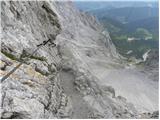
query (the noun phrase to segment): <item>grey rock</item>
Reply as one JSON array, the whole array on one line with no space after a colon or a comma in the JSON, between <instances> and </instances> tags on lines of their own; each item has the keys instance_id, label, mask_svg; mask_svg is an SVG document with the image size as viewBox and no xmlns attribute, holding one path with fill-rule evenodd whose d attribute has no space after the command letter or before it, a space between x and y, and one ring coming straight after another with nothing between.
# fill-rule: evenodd
<instances>
[{"instance_id":1,"label":"grey rock","mask_svg":"<svg viewBox=\"0 0 160 120\"><path fill-rule=\"evenodd\" d=\"M127 98L125 99L121 97L116 97L116 91L110 86L100 84L100 75L95 74L99 67L105 68L105 70L123 67L123 61L121 58L112 42L108 32L104 30L95 17L79 11L75 8L72 2L44 1L1 1L1 12L2 32L1 36L2 46L1 45L2 50L1 69L3 69L0 76L1 78L16 66L21 61L21 57L27 56L24 52L25 50L27 54L30 54L41 44L50 39L49 43L39 49L32 57L25 61L23 65L18 69L7 79L1 83L1 91L2 95L1 104L1 118L46 118L50 119L57 118L137 118L138 113L133 104L127 102ZM41 57L46 58L42 61Z\"/></svg>"}]
</instances>

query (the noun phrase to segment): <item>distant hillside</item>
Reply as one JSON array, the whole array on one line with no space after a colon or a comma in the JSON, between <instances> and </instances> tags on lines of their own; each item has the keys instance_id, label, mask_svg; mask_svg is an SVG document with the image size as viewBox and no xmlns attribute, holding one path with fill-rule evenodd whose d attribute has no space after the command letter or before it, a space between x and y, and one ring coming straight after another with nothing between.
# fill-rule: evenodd
<instances>
[{"instance_id":1,"label":"distant hillside","mask_svg":"<svg viewBox=\"0 0 160 120\"><path fill-rule=\"evenodd\" d=\"M147 2L141 1L143 2L137 1L139 2L131 1L107 1L103 2L105 1L98 2L88 1L89 2L85 1L78 1L74 2L74 3L78 9L85 11L89 11L98 10L98 11L103 9L107 9L108 10L114 8L119 8L130 7L134 7L132 6L137 7L143 7L150 6L158 8L158 6L157 2Z\"/></svg>"},{"instance_id":2,"label":"distant hillside","mask_svg":"<svg viewBox=\"0 0 160 120\"><path fill-rule=\"evenodd\" d=\"M151 17L149 18L144 19L131 22L126 24L125 27L126 25L126 30L130 32L134 32L137 28L144 28L150 31L150 32L158 34L158 29L159 23L158 25L159 19L158 17Z\"/></svg>"},{"instance_id":3,"label":"distant hillside","mask_svg":"<svg viewBox=\"0 0 160 120\"><path fill-rule=\"evenodd\" d=\"M133 56L137 58L141 58L142 56L147 50L152 49L158 49L159 32L158 31L159 21L158 10L159 12L158 3L156 2L89 2L91 3L83 2L78 2L77 6L82 10L91 14L92 14L99 19L99 20L110 34L111 38L116 46L119 52L125 56L128 51L132 50L132 54L128 54L127 57ZM137 41L128 42L128 38L137 38L141 40L139 41L135 40ZM144 40L149 37L149 40Z\"/></svg>"},{"instance_id":4,"label":"distant hillside","mask_svg":"<svg viewBox=\"0 0 160 120\"><path fill-rule=\"evenodd\" d=\"M123 24L119 21L113 18L107 17L103 17L98 19L100 20L100 21L104 26L110 33L118 35L122 34L126 34L129 35L135 32L137 30L135 29L142 28L143 28L147 30L152 34L157 38L153 38L157 40L158 40L159 28L158 30L159 22L159 18L157 17L150 17L145 19L137 20L132 22L126 23L128 24Z\"/></svg>"},{"instance_id":5,"label":"distant hillside","mask_svg":"<svg viewBox=\"0 0 160 120\"><path fill-rule=\"evenodd\" d=\"M127 7L123 8L112 9L108 11L107 11L106 15L107 15L118 20L122 22L129 22L138 20L143 19L149 18L152 17L157 17L158 15L158 8L146 7Z\"/></svg>"},{"instance_id":6,"label":"distant hillside","mask_svg":"<svg viewBox=\"0 0 160 120\"><path fill-rule=\"evenodd\" d=\"M158 17L152 17L145 19L139 20L125 24L123 24L119 21L115 19L108 17L101 17L103 18L99 19L100 21L104 26L110 33L111 37L119 52L123 55L127 57L134 56L137 58L142 58L142 56L147 50L152 49L158 49L158 38L159 40L158 31ZM137 36L138 33L136 33L137 29L140 29L138 28L142 28L147 31L148 31L148 34L151 34L153 38L150 40L144 40L129 42L127 40L129 36L132 37L133 37ZM132 54L127 55L126 53L131 50L132 50Z\"/></svg>"},{"instance_id":7,"label":"distant hillside","mask_svg":"<svg viewBox=\"0 0 160 120\"><path fill-rule=\"evenodd\" d=\"M95 15L98 19L102 19L104 17L109 17L117 20L123 23L127 22L131 22L139 20L148 18L153 17L158 17L158 8L156 7L152 8L154 7L125 7L121 8L114 8L110 9L104 8L96 10L88 11L92 14Z\"/></svg>"},{"instance_id":8,"label":"distant hillside","mask_svg":"<svg viewBox=\"0 0 160 120\"><path fill-rule=\"evenodd\" d=\"M116 34L123 30L125 28L124 24L123 24L120 22L118 20L107 17L103 17L100 19L99 20L103 25L106 29L107 27L107 30L111 33Z\"/></svg>"}]
</instances>

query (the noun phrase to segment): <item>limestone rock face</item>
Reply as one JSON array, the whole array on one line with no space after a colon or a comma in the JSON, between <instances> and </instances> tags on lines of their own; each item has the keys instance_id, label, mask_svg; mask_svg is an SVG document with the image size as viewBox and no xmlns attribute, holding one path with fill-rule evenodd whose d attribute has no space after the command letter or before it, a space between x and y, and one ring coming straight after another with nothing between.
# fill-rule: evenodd
<instances>
[{"instance_id":1,"label":"limestone rock face","mask_svg":"<svg viewBox=\"0 0 160 120\"><path fill-rule=\"evenodd\" d=\"M65 102L63 97L65 94L62 88L59 84L60 80L58 77L58 74L56 74L56 67L60 62L60 58L58 54L57 48L52 45L55 40L58 33L59 34L61 30L61 27L57 16L52 9L52 3L48 2L28 2L23 1L12 2L14 1L7 2L1 1L1 20L2 24L1 45L1 61L2 65L1 70L1 78L20 62L22 57L24 58L31 54L36 48L37 50L37 45L41 44L49 39L51 39L48 45L42 47L21 66L20 68L1 84L2 99L1 102L1 117L4 118L54 118L60 117L60 110L66 109L65 114L68 117L70 108L68 98L65 98ZM51 57L55 55L57 57Z\"/></svg>"},{"instance_id":2,"label":"limestone rock face","mask_svg":"<svg viewBox=\"0 0 160 120\"><path fill-rule=\"evenodd\" d=\"M72 2L44 1L1 1L1 21L2 25L1 44L1 78L11 70L20 62L24 62L25 63L7 79L1 83L1 118L140 118L139 114L133 104L129 103L124 97L116 95L116 92L113 87L99 84L100 75L96 74L98 69L104 66L106 70L115 68L118 69L124 67L125 63L121 58L122 58L116 51L116 49L111 40L109 35L94 17L78 11L74 6ZM32 56L32 52L38 48L39 49ZM47 41L48 41L46 45L39 46Z\"/></svg>"},{"instance_id":3,"label":"limestone rock face","mask_svg":"<svg viewBox=\"0 0 160 120\"><path fill-rule=\"evenodd\" d=\"M148 55L145 62L144 61L145 66L145 70L147 73L148 75L149 73L150 78L155 81L158 81L159 77L159 66L158 68L159 64L159 54L158 50L151 50L148 54Z\"/></svg>"}]
</instances>

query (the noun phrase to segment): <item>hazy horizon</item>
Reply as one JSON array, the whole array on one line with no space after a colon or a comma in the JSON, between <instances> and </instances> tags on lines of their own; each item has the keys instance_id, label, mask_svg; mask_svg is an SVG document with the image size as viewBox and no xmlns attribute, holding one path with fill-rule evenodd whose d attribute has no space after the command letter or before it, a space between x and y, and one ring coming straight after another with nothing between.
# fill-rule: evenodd
<instances>
[{"instance_id":1,"label":"hazy horizon","mask_svg":"<svg viewBox=\"0 0 160 120\"><path fill-rule=\"evenodd\" d=\"M78 3L78 1L82 2L80 1L85 2L91 2L89 1L94 2L103 2L101 1L108 2L113 2L113 1L117 2L115 1L120 2L126 2L124 1L129 2L158 2L158 0L74 0L72 1L77 1Z\"/></svg>"}]
</instances>

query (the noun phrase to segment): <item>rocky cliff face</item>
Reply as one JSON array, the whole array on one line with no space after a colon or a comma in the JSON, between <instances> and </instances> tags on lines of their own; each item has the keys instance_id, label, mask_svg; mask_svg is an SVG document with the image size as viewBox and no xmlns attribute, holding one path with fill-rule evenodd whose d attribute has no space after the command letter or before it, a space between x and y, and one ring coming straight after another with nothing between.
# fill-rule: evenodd
<instances>
[{"instance_id":1,"label":"rocky cliff face","mask_svg":"<svg viewBox=\"0 0 160 120\"><path fill-rule=\"evenodd\" d=\"M135 107L124 98L116 95L114 88L99 83L99 79L100 75L96 74L99 69L105 67L104 69L123 68L125 63L117 52L110 38L108 33L103 31L103 27L98 23L94 17L78 11L74 7L72 2L44 1L39 2L29 1L15 1L17 2L9 1L10 2L1 1L1 23L2 27L1 40L1 78L11 70L20 62L24 62L22 66L7 79L1 83L1 118L138 118L142 117L138 112ZM35 49L39 48L35 54L31 55ZM46 45L39 46L47 41L48 41Z\"/></svg>"},{"instance_id":2,"label":"rocky cliff face","mask_svg":"<svg viewBox=\"0 0 160 120\"><path fill-rule=\"evenodd\" d=\"M159 80L159 66L158 68L159 64L159 54L158 50L150 50L147 55L146 59L144 63L145 67L144 68L147 73L148 75L149 73L149 76L152 80L157 81Z\"/></svg>"}]
</instances>

